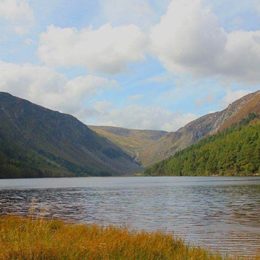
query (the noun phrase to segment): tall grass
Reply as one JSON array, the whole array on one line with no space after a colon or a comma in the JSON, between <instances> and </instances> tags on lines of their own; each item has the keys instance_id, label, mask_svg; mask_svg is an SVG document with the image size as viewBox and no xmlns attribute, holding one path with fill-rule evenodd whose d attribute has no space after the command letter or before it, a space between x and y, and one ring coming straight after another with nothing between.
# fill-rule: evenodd
<instances>
[{"instance_id":1,"label":"tall grass","mask_svg":"<svg viewBox=\"0 0 260 260\"><path fill-rule=\"evenodd\" d=\"M205 250L197 247L190 247L184 244L182 240L171 235L158 232L133 232L124 228L106 227L102 227L95 225L89 225L69 224L62 221L52 220L36 219L12 216L2 216L0 219L0 259L6 260L13 259L22 259L26 260L35 259L74 259L121 259L158 260L163 259L184 260L188 259L197 260L214 260L223 259L218 255L213 255Z\"/></svg>"}]
</instances>

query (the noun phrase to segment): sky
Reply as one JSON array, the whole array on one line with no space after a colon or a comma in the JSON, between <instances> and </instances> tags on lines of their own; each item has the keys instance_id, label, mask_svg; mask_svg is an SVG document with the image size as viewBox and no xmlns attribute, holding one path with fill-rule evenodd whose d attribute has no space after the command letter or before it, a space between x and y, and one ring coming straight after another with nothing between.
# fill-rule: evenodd
<instances>
[{"instance_id":1,"label":"sky","mask_svg":"<svg viewBox=\"0 0 260 260\"><path fill-rule=\"evenodd\" d=\"M140 129L148 129L174 131L200 116L223 109L235 100L249 93L260 89L260 0L95 0L0 0L0 90L28 100L54 110L74 115L83 122L89 125L106 125Z\"/></svg>"}]
</instances>

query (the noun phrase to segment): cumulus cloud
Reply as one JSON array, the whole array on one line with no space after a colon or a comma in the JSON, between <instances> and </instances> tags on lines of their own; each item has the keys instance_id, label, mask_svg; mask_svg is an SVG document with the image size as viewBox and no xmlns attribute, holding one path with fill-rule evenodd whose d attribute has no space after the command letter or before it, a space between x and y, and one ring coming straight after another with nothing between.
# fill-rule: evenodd
<instances>
[{"instance_id":1,"label":"cumulus cloud","mask_svg":"<svg viewBox=\"0 0 260 260\"><path fill-rule=\"evenodd\" d=\"M153 11L148 1L114 0L100 0L102 12L112 24L114 20L120 21L115 23L120 25L113 26L109 23L97 28L88 27L83 29L69 28L62 28L54 26L48 27L47 31L41 34L38 51L39 56L42 62L49 66L84 66L90 71L115 74L124 71L130 63L137 62L145 59L147 53L151 53L158 58L168 71L178 74L186 73L203 77L217 77L227 80L255 84L260 82L260 30L252 31L239 30L227 32L220 24L216 15L205 4L204 0L172 0L169 5L167 11L161 18L159 23L151 27L150 33L142 31L142 27L137 20L141 20L141 24L145 24L145 17L153 16Z\"/></svg>"},{"instance_id":2,"label":"cumulus cloud","mask_svg":"<svg viewBox=\"0 0 260 260\"><path fill-rule=\"evenodd\" d=\"M73 28L63 28L52 26L48 27L47 31L40 36L40 43L38 52L41 60L46 64L52 66L84 66L91 71L96 71L108 73L117 73L125 70L129 62L136 62L144 59L144 51L146 44L146 37L136 25L130 25L113 27L109 24L106 24L97 29L87 28L80 30Z\"/></svg>"},{"instance_id":3,"label":"cumulus cloud","mask_svg":"<svg viewBox=\"0 0 260 260\"><path fill-rule=\"evenodd\" d=\"M95 124L102 125L119 126L128 128L139 129L146 129L174 131L183 126L187 123L196 118L196 116L190 113L186 114L175 113L160 107L153 106L149 107L135 104L126 106L122 108L116 108L111 104L107 102L99 102L95 104L94 108L96 111L96 120Z\"/></svg>"},{"instance_id":4,"label":"cumulus cloud","mask_svg":"<svg viewBox=\"0 0 260 260\"><path fill-rule=\"evenodd\" d=\"M81 115L88 100L100 91L117 87L117 82L100 77L89 75L82 77L77 77L73 79L68 79L63 75L43 66L37 66L29 64L19 65L10 63L0 62L0 91L5 91L49 108L76 115Z\"/></svg>"},{"instance_id":5,"label":"cumulus cloud","mask_svg":"<svg viewBox=\"0 0 260 260\"><path fill-rule=\"evenodd\" d=\"M117 108L112 104L106 101L97 102L91 105L91 98L102 91L119 89L116 81L110 80L92 75L83 76L69 79L64 75L44 66L38 66L30 64L24 64L20 65L11 63L0 62L0 91L8 92L12 94L26 99L45 107L74 115L86 123L94 122L99 125L104 125L119 126L140 129L162 129L170 131L175 130L197 117L193 114L185 114L175 113L160 107L152 107L133 104L124 106L123 108Z\"/></svg>"},{"instance_id":6,"label":"cumulus cloud","mask_svg":"<svg viewBox=\"0 0 260 260\"><path fill-rule=\"evenodd\" d=\"M217 19L208 9L201 9L200 0L188 1L190 0L175 0L169 5L167 13L162 17L160 23L153 28L151 36L152 40L152 48L168 69L175 71L183 71L187 66L192 68L195 65L199 64L202 68L210 63L215 56L215 53L219 54L222 50L225 43L225 33L218 26Z\"/></svg>"},{"instance_id":7,"label":"cumulus cloud","mask_svg":"<svg viewBox=\"0 0 260 260\"><path fill-rule=\"evenodd\" d=\"M226 79L254 83L260 82L260 76L259 72L260 62L260 31L239 31L227 32L220 25L217 18L210 9L204 6L201 0L175 0L171 2L165 15L161 17L160 23L154 26L151 31L151 50L159 59L169 71L176 73L190 73L197 76L218 76Z\"/></svg>"},{"instance_id":8,"label":"cumulus cloud","mask_svg":"<svg viewBox=\"0 0 260 260\"><path fill-rule=\"evenodd\" d=\"M34 20L34 16L33 11L29 4L27 0L1 0L0 3L0 19L6 20L5 21L9 24L7 25L13 27L14 31L19 34L23 34L27 32L28 30L32 25Z\"/></svg>"}]
</instances>

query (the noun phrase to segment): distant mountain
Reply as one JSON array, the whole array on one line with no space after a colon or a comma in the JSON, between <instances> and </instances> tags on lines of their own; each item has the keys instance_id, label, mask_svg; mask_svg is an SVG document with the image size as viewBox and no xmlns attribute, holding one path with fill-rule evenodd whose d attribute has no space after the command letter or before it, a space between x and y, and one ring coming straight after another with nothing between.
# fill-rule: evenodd
<instances>
[{"instance_id":1,"label":"distant mountain","mask_svg":"<svg viewBox=\"0 0 260 260\"><path fill-rule=\"evenodd\" d=\"M169 133L164 131L134 130L116 127L99 126L92 126L88 127L72 116L53 111L34 104L6 93L0 92L0 178L7 177L36 177L59 176L92 176L125 175L136 173L142 170L139 164L143 166L148 166L165 159L205 138L224 131L247 117L251 114L260 115L260 90L234 102L222 111L206 115L191 122L177 131Z\"/></svg>"},{"instance_id":2,"label":"distant mountain","mask_svg":"<svg viewBox=\"0 0 260 260\"><path fill-rule=\"evenodd\" d=\"M97 134L71 115L64 114L47 109L22 99L13 96L7 93L0 92L0 178L17 177L36 177L59 176L93 176L122 175L131 174L140 170L139 165L132 158L113 143Z\"/></svg>"},{"instance_id":3,"label":"distant mountain","mask_svg":"<svg viewBox=\"0 0 260 260\"><path fill-rule=\"evenodd\" d=\"M158 162L169 157L173 155L177 152L193 144L206 137L214 134L218 132L226 129L232 125L238 123L243 119L247 117L251 113L260 114L260 91L247 95L229 105L227 108L219 112L209 114L199 118L191 122L177 131L166 134L155 143L152 144L145 149L140 156L143 158L145 158L144 163L145 166Z\"/></svg>"},{"instance_id":4,"label":"distant mountain","mask_svg":"<svg viewBox=\"0 0 260 260\"><path fill-rule=\"evenodd\" d=\"M219 112L208 114L197 119L189 123L175 132L156 131L142 130L135 130L115 127L99 126L90 126L91 129L110 140L122 148L127 153L138 161L144 166L148 166L165 159L171 156L177 152L193 144L206 137L214 134L225 129L247 117L251 113L260 114L260 91L247 95L229 105L227 108Z\"/></svg>"},{"instance_id":5,"label":"distant mountain","mask_svg":"<svg viewBox=\"0 0 260 260\"><path fill-rule=\"evenodd\" d=\"M136 160L145 165L146 158L142 157L145 153L146 148L151 145L156 143L161 138L167 134L167 131L142 130L136 130L117 127L101 126L89 126L90 130L91 129L100 135L105 137L123 149L127 153Z\"/></svg>"},{"instance_id":6,"label":"distant mountain","mask_svg":"<svg viewBox=\"0 0 260 260\"><path fill-rule=\"evenodd\" d=\"M154 165L145 170L145 175L155 175L194 176L219 175L235 175L233 176L245 175L260 174L260 117L253 113L248 115L248 117L243 119L240 123L206 138L191 146L177 153L173 156Z\"/></svg>"}]
</instances>

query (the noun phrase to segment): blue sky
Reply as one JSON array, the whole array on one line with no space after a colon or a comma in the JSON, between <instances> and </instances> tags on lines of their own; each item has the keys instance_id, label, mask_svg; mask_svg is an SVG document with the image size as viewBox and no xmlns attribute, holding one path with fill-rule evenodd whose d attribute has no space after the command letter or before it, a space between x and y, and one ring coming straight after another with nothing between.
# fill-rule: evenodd
<instances>
[{"instance_id":1,"label":"blue sky","mask_svg":"<svg viewBox=\"0 0 260 260\"><path fill-rule=\"evenodd\" d=\"M5 91L49 108L72 114L87 124L108 125L142 129L161 129L173 131L190 121L204 114L222 109L236 99L246 94L260 89L260 2L256 0L158 0L72 0L0 0L0 91Z\"/></svg>"}]
</instances>

